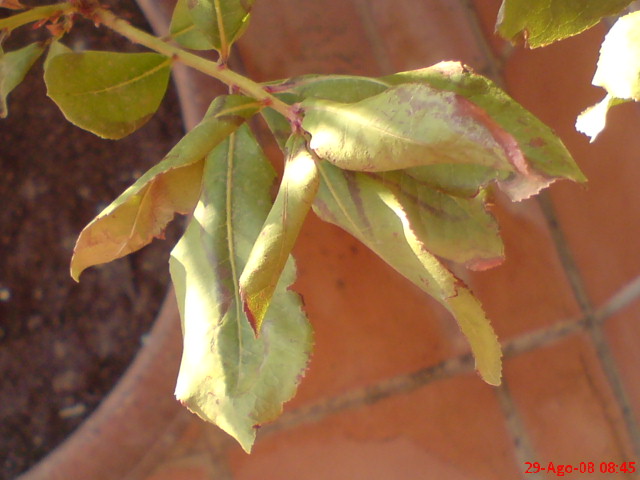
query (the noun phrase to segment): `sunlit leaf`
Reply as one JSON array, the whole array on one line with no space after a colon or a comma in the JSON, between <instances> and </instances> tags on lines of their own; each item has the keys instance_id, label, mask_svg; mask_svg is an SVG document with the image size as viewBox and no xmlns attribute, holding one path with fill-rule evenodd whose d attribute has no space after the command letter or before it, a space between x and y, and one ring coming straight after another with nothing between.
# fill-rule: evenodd
<instances>
[{"instance_id":1,"label":"sunlit leaf","mask_svg":"<svg viewBox=\"0 0 640 480\"><path fill-rule=\"evenodd\" d=\"M177 399L202 418L216 424L235 438L247 452L251 450L258 425L276 418L281 412L283 403L292 397L306 366L312 343L311 329L302 310L299 297L288 288L294 282L295 270L292 259L288 262L263 323L260 336L256 337L244 311L238 285L239 278L271 207L270 192L275 174L247 129L243 128L212 152L206 159L201 197L185 234L173 250L170 265L182 319L184 349L176 390Z\"/></svg>"},{"instance_id":2,"label":"sunlit leaf","mask_svg":"<svg viewBox=\"0 0 640 480\"><path fill-rule=\"evenodd\" d=\"M56 103L68 120L78 126L104 138L117 139L128 135L144 125L157 110L165 93L168 83L172 60L156 53L123 53L89 51L80 53L66 53L57 55L48 61L45 71L45 80L48 94Z\"/></svg>"},{"instance_id":3,"label":"sunlit leaf","mask_svg":"<svg viewBox=\"0 0 640 480\"><path fill-rule=\"evenodd\" d=\"M478 194L472 197L453 196L431 187L428 183L419 181L402 171L369 174L370 180L376 180L393 194L396 200L402 207L415 235L428 251L442 258L462 264L471 269L480 270L493 267L501 263L504 257L503 246L495 218L486 211L484 195Z\"/></svg>"},{"instance_id":4,"label":"sunlit leaf","mask_svg":"<svg viewBox=\"0 0 640 480\"><path fill-rule=\"evenodd\" d=\"M602 44L596 72L592 81L593 85L602 87L608 92L603 100L581 113L577 120L576 125L577 130L589 136L593 142L597 136L605 127L607 114L610 107L629 101L640 101L640 12L634 12L620 18L608 32Z\"/></svg>"},{"instance_id":5,"label":"sunlit leaf","mask_svg":"<svg viewBox=\"0 0 640 480\"><path fill-rule=\"evenodd\" d=\"M0 118L6 118L8 114L7 97L11 91L20 84L31 67L43 52L45 48L39 43L34 43L15 51L4 53L0 50Z\"/></svg>"},{"instance_id":6,"label":"sunlit leaf","mask_svg":"<svg viewBox=\"0 0 640 480\"><path fill-rule=\"evenodd\" d=\"M248 25L250 14L254 0L191 0L187 2L192 21L220 54L226 62L231 45L241 36Z\"/></svg>"},{"instance_id":7,"label":"sunlit leaf","mask_svg":"<svg viewBox=\"0 0 640 480\"><path fill-rule=\"evenodd\" d=\"M505 38L513 42L524 40L529 47L534 48L544 46L559 40L578 34L599 22L603 17L619 13L633 1L630 0L503 0L497 19L496 30Z\"/></svg>"},{"instance_id":8,"label":"sunlit leaf","mask_svg":"<svg viewBox=\"0 0 640 480\"><path fill-rule=\"evenodd\" d=\"M77 280L84 269L122 257L145 246L155 237L160 237L169 221L178 213L186 214L192 211L199 197L204 157L247 119L259 110L259 106L250 98L239 96L217 97L211 105L202 121L193 129L168 153L164 159L149 170L83 229L77 241L71 263L71 276Z\"/></svg>"},{"instance_id":9,"label":"sunlit leaf","mask_svg":"<svg viewBox=\"0 0 640 480\"><path fill-rule=\"evenodd\" d=\"M390 75L382 79L389 84L402 84L414 82L425 83L437 89L456 93L479 107L475 112L477 119L489 128L508 156L512 167L505 178L505 172L490 171L475 161L472 166L452 164L448 167L428 167L428 171L421 175L421 180L436 170L444 189L472 189L473 185L469 181L475 178L482 183L494 179L499 180L501 188L515 200L526 198L538 192L556 179L565 178L577 181L586 181L585 177L562 142L552 130L488 79L475 73L457 62L443 62L427 68Z\"/></svg>"},{"instance_id":10,"label":"sunlit leaf","mask_svg":"<svg viewBox=\"0 0 640 480\"><path fill-rule=\"evenodd\" d=\"M451 92L435 89L425 84L411 83L397 86L356 103L345 104L326 100L308 99L301 103L304 109L303 128L312 135L310 146L320 158L327 160L340 168L361 171L386 171L431 164L460 163L471 163L507 171L513 169L504 150L479 117L479 109L465 99Z\"/></svg>"},{"instance_id":11,"label":"sunlit leaf","mask_svg":"<svg viewBox=\"0 0 640 480\"><path fill-rule=\"evenodd\" d=\"M354 103L383 92L391 86L384 81L376 78L347 75L306 75L300 77L296 77L277 83L278 91L283 91L295 95L297 102L310 97L345 103Z\"/></svg>"},{"instance_id":12,"label":"sunlit leaf","mask_svg":"<svg viewBox=\"0 0 640 480\"><path fill-rule=\"evenodd\" d=\"M501 350L495 334L479 303L464 284L458 279L429 251L429 246L419 237L425 233L419 223L425 219L416 218L416 200L407 200L408 193L390 188L383 182L369 174L341 170L324 161L319 167L322 180L313 210L324 220L339 226L352 234L413 283L442 304L453 314L469 342L476 361L476 367L484 380L491 384L499 384L501 375Z\"/></svg>"},{"instance_id":13,"label":"sunlit leaf","mask_svg":"<svg viewBox=\"0 0 640 480\"><path fill-rule=\"evenodd\" d=\"M188 4L188 0L178 0L174 9L169 30L169 32L175 41L184 47L196 50L207 50L215 48L213 44L203 32L196 27L189 12Z\"/></svg>"},{"instance_id":14,"label":"sunlit leaf","mask_svg":"<svg viewBox=\"0 0 640 480\"><path fill-rule=\"evenodd\" d=\"M304 137L297 135L293 135L287 145L284 172L278 194L253 248L240 278L240 290L248 317L257 334L259 334L264 317L269 307L276 286L318 189L319 177L316 161L308 151Z\"/></svg>"}]
</instances>

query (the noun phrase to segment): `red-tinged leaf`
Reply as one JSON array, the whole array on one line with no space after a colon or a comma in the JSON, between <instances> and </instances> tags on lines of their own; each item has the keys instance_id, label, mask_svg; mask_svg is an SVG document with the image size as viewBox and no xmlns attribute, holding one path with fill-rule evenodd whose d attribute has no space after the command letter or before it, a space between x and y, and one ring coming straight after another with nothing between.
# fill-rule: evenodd
<instances>
[{"instance_id":1,"label":"red-tinged leaf","mask_svg":"<svg viewBox=\"0 0 640 480\"><path fill-rule=\"evenodd\" d=\"M417 82L427 84L436 89L450 91L465 98L478 107L472 113L492 134L510 160L513 167L505 178L503 172L496 176L479 176L485 180L498 180L500 185L513 200L521 200L535 194L555 180L565 178L582 182L586 180L565 146L553 131L509 96L491 81L457 62L442 62L431 67L419 70L404 72L384 77L383 81L396 85ZM457 183L458 173L464 176L464 169L453 164L452 175L445 177L454 181L453 187Z\"/></svg>"},{"instance_id":2,"label":"red-tinged leaf","mask_svg":"<svg viewBox=\"0 0 640 480\"><path fill-rule=\"evenodd\" d=\"M77 280L84 269L122 257L145 246L155 237L161 236L167 224L176 213L189 214L194 208L200 193L202 162L205 156L248 118L257 112L260 107L254 100L241 96L222 96L213 102L203 120L180 141L167 155L164 159L148 171L110 205L82 231L77 241L71 263L71 276Z\"/></svg>"}]
</instances>

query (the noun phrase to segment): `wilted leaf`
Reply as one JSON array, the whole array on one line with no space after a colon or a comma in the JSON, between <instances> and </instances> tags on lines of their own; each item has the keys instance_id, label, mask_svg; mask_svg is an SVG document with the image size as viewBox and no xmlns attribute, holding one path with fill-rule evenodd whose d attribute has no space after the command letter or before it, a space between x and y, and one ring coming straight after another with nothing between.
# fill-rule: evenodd
<instances>
[{"instance_id":1,"label":"wilted leaf","mask_svg":"<svg viewBox=\"0 0 640 480\"><path fill-rule=\"evenodd\" d=\"M232 44L240 37L248 25L251 9L255 0L191 0L187 2L193 23L198 27L215 49L219 51L222 58L226 61Z\"/></svg>"},{"instance_id":2,"label":"wilted leaf","mask_svg":"<svg viewBox=\"0 0 640 480\"><path fill-rule=\"evenodd\" d=\"M508 156L512 167L508 170L491 172L475 161L473 165L452 164L447 167L428 166L427 172L420 174L419 170L415 173L423 180L436 170L444 189L454 189L473 190L471 181L475 178L481 183L494 179L499 180L500 186L514 200L520 200L536 193L558 178L566 178L578 181L586 180L565 146L552 130L510 97L501 89L488 79L471 71L457 62L442 62L428 68L395 74L382 78L386 83L401 84L415 82L428 84L436 89L450 91L465 98L479 108L475 112L477 121L482 122L489 128Z\"/></svg>"},{"instance_id":3,"label":"wilted leaf","mask_svg":"<svg viewBox=\"0 0 640 480\"><path fill-rule=\"evenodd\" d=\"M429 237L419 238L427 233L422 228L429 228L428 220L416 215L417 202L396 186L391 188L382 181L367 174L344 171L324 162L319 166L322 181L313 209L322 219L339 226L352 234L408 279L447 308L455 317L468 340L476 360L476 367L486 382L496 385L500 383L501 369L501 356L500 347L494 332L479 303L464 284L445 268L442 264L429 250ZM464 222L456 226L455 219L452 223L452 228L465 228ZM490 254L500 253L499 239L495 238L498 249ZM433 225L443 229L443 219ZM439 215L447 213L444 209Z\"/></svg>"},{"instance_id":4,"label":"wilted leaf","mask_svg":"<svg viewBox=\"0 0 640 480\"><path fill-rule=\"evenodd\" d=\"M559 40L578 34L594 25L606 16L617 14L630 4L633 0L596 0L575 1L561 0L503 0L497 19L496 30L505 38L513 42L523 39L529 47L534 48L544 46Z\"/></svg>"},{"instance_id":5,"label":"wilted leaf","mask_svg":"<svg viewBox=\"0 0 640 480\"><path fill-rule=\"evenodd\" d=\"M640 12L634 12L620 18L608 32L602 44L596 72L592 81L593 85L603 87L607 92L605 99L581 113L577 120L576 125L577 130L589 136L593 142L597 136L605 127L607 114L610 107L633 100L640 101Z\"/></svg>"},{"instance_id":6,"label":"wilted leaf","mask_svg":"<svg viewBox=\"0 0 640 480\"><path fill-rule=\"evenodd\" d=\"M0 118L6 118L8 114L7 101L7 97L12 90L20 84L31 67L43 52L45 48L39 43L34 43L15 51L4 53L0 50Z\"/></svg>"},{"instance_id":7,"label":"wilted leaf","mask_svg":"<svg viewBox=\"0 0 640 480\"><path fill-rule=\"evenodd\" d=\"M215 99L202 121L183 138L167 155L164 159L149 170L83 229L77 241L71 263L71 276L77 280L84 269L122 257L145 246L155 237L161 236L168 222L178 213L187 214L193 210L200 194L203 159L206 155L260 108L254 100L240 96L226 96Z\"/></svg>"},{"instance_id":8,"label":"wilted leaf","mask_svg":"<svg viewBox=\"0 0 640 480\"><path fill-rule=\"evenodd\" d=\"M264 317L269 307L275 289L297 237L315 196L319 185L319 176L315 160L307 150L305 139L301 136L293 135L287 145L284 173L278 194L253 248L240 278L240 291L247 315L255 331L259 335Z\"/></svg>"},{"instance_id":9,"label":"wilted leaf","mask_svg":"<svg viewBox=\"0 0 640 480\"><path fill-rule=\"evenodd\" d=\"M397 86L356 103L345 104L326 100L308 99L302 102L304 112L303 128L312 135L310 146L320 158L327 160L341 168L360 171L386 171L431 164L470 163L507 171L513 169L504 150L478 116L483 113L467 100L451 92L435 89L425 84L412 83Z\"/></svg>"},{"instance_id":10,"label":"wilted leaf","mask_svg":"<svg viewBox=\"0 0 640 480\"><path fill-rule=\"evenodd\" d=\"M188 0L178 0L174 9L169 30L170 34L175 41L184 47L196 50L209 50L214 48L213 44L201 30L196 27L189 12L188 4Z\"/></svg>"},{"instance_id":11,"label":"wilted leaf","mask_svg":"<svg viewBox=\"0 0 640 480\"><path fill-rule=\"evenodd\" d=\"M243 128L207 156L200 200L185 234L173 250L170 266L182 319L184 349L176 390L177 399L202 418L216 424L235 438L247 452L251 449L258 425L276 418L282 412L282 404L292 397L306 366L312 342L311 329L302 311L299 297L287 288L294 282L295 270L292 260L288 262L263 323L260 337L256 338L243 309L238 286L239 278L270 209L270 191L275 174L247 129Z\"/></svg>"},{"instance_id":12,"label":"wilted leaf","mask_svg":"<svg viewBox=\"0 0 640 480\"><path fill-rule=\"evenodd\" d=\"M167 88L172 62L170 58L154 53L123 53L89 51L80 53L63 53L51 58L46 66L44 78L47 86L47 93L56 103L68 120L78 126L104 138L117 139L127 136L145 124L158 108Z\"/></svg>"}]
</instances>

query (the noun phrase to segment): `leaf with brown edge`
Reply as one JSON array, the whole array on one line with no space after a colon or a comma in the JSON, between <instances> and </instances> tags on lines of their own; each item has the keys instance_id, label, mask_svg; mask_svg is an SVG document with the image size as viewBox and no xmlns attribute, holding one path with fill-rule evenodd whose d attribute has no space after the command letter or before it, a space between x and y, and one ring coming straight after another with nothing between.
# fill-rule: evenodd
<instances>
[{"instance_id":1,"label":"leaf with brown edge","mask_svg":"<svg viewBox=\"0 0 640 480\"><path fill-rule=\"evenodd\" d=\"M316 161L307 149L305 137L298 135L293 135L285 147L286 158L283 176L277 196L250 254L239 281L241 294L245 311L257 336L260 332L263 320L271 302L276 287L318 189L319 177Z\"/></svg>"},{"instance_id":2,"label":"leaf with brown edge","mask_svg":"<svg viewBox=\"0 0 640 480\"><path fill-rule=\"evenodd\" d=\"M479 162L467 162L467 165L474 165L471 170L459 163L450 163L449 172L444 176L440 174L444 189L451 182L452 187L463 186L467 190L471 185L460 185L461 179L469 172L480 179L483 187L489 181L496 180L501 188L515 201L527 198L537 193L555 180L564 178L580 182L587 180L562 142L552 130L486 77L476 74L469 68L457 62L442 62L427 68L394 74L381 78L387 83L397 85L412 83L423 83L439 90L449 91L463 97L477 107L472 111L477 121L483 123L490 131L509 159L510 167L494 174L477 170ZM422 178L428 177L429 172L417 173Z\"/></svg>"},{"instance_id":3,"label":"leaf with brown edge","mask_svg":"<svg viewBox=\"0 0 640 480\"><path fill-rule=\"evenodd\" d=\"M164 159L149 170L83 229L76 243L71 263L71 276L77 281L83 270L91 266L111 261L133 252L148 244L155 237L161 236L167 224L176 213L186 214L192 211L199 197L202 171L202 162L205 156L245 121L260 109L260 105L250 98L238 95L217 97L212 103L202 121L182 138Z\"/></svg>"},{"instance_id":4,"label":"leaf with brown edge","mask_svg":"<svg viewBox=\"0 0 640 480\"><path fill-rule=\"evenodd\" d=\"M295 264L289 256L263 322L260 336L256 337L243 308L239 290L239 278L271 208L271 189L276 174L247 127L243 126L215 149L206 158L200 199L185 233L171 253L170 267L181 316L184 346L175 395L181 403L204 420L214 423L235 438L247 453L252 449L258 426L274 419L281 413L284 403L293 396L306 367L312 346L312 330L303 311L300 298L290 289L295 277Z\"/></svg>"},{"instance_id":5,"label":"leaf with brown edge","mask_svg":"<svg viewBox=\"0 0 640 480\"><path fill-rule=\"evenodd\" d=\"M438 301L452 313L469 343L475 359L477 369L484 380L493 385L499 384L501 376L501 350L495 334L479 302L461 280L455 277L430 250L428 239L420 238L424 233L417 223L414 212L397 191L369 174L341 170L325 161L318 165L321 173L321 184L314 205L314 211L324 220L339 226L353 235L414 284Z\"/></svg>"}]
</instances>

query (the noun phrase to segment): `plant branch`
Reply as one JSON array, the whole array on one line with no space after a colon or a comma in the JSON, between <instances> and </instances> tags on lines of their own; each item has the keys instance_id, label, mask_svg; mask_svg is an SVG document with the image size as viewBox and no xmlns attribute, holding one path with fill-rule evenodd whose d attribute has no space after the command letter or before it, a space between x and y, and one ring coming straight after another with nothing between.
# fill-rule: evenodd
<instances>
[{"instance_id":1,"label":"plant branch","mask_svg":"<svg viewBox=\"0 0 640 480\"><path fill-rule=\"evenodd\" d=\"M75 6L70 2L65 2L31 8L29 10L16 14L10 16L0 20L0 30L12 31L14 29L36 21L76 12Z\"/></svg>"},{"instance_id":2,"label":"plant branch","mask_svg":"<svg viewBox=\"0 0 640 480\"><path fill-rule=\"evenodd\" d=\"M299 123L299 111L271 94L261 85L242 75L230 69L223 63L217 63L199 56L168 43L163 40L133 26L128 22L118 17L109 11L98 7L93 13L93 19L130 40L157 52L177 60L190 67L217 79L226 84L233 90L237 90L255 99L285 116L292 125Z\"/></svg>"}]
</instances>

